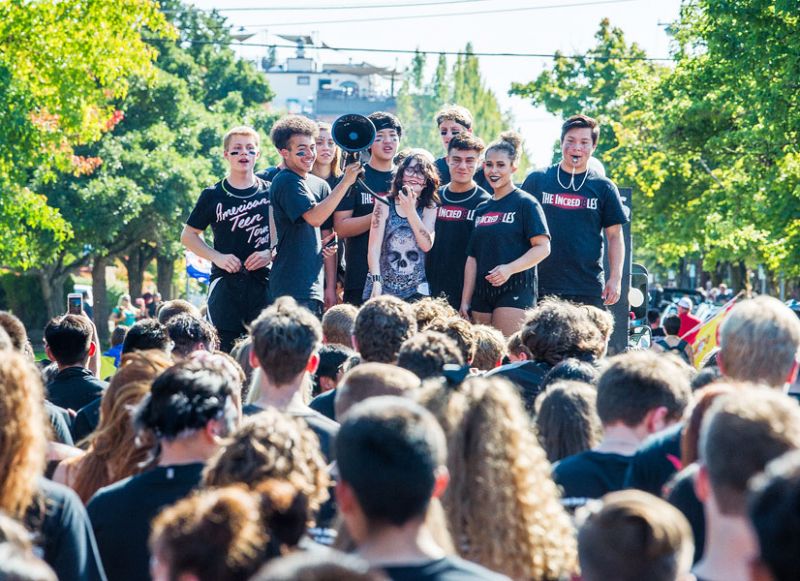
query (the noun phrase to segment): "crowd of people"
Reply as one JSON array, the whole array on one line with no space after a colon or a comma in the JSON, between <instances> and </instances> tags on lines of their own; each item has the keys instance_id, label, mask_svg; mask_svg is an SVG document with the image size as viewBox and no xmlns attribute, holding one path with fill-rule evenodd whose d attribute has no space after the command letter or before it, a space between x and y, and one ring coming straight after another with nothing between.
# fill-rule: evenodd
<instances>
[{"instance_id":1,"label":"crowd of people","mask_svg":"<svg viewBox=\"0 0 800 581\"><path fill-rule=\"evenodd\" d=\"M764 296L739 302L722 323L719 349L699 372L674 353L649 350L606 356L612 318L602 309L548 296L527 312L520 330L508 339L492 326L469 323L442 297L409 302L383 294L357 308L346 303L328 308L321 320L291 297L280 297L257 315L230 354L222 352L220 335L192 304L179 300L164 302L155 318L134 322L123 340L120 367L107 383L98 377L97 331L87 316L68 314L52 319L45 330L46 351L56 370L35 362L25 326L11 313L0 314L0 578L24 580L80 579L101 580L433 579L636 580L790 580L800 571L800 527L796 499L800 494L800 406L787 388L797 380L800 319L780 301Z\"/></svg>"}]
</instances>

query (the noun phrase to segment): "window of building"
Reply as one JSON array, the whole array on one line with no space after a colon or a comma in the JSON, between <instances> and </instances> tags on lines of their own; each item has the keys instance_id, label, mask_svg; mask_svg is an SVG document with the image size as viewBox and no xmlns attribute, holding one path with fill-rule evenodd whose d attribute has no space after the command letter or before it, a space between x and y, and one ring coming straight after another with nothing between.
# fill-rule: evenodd
<instances>
[{"instance_id":1,"label":"window of building","mask_svg":"<svg viewBox=\"0 0 800 581\"><path fill-rule=\"evenodd\" d=\"M297 77L297 84L300 85L310 85L310 77L306 75L302 75Z\"/></svg>"}]
</instances>

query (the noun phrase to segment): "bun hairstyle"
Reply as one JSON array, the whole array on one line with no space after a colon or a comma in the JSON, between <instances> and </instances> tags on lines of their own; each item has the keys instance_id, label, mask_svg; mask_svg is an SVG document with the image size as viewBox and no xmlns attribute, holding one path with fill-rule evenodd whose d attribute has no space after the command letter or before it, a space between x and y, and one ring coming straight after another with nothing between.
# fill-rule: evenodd
<instances>
[{"instance_id":1,"label":"bun hairstyle","mask_svg":"<svg viewBox=\"0 0 800 581\"><path fill-rule=\"evenodd\" d=\"M520 134L512 130L501 133L498 139L490 144L486 150L486 154L495 150L505 152L508 156L512 163L517 164L520 158L521 154L522 138Z\"/></svg>"}]
</instances>

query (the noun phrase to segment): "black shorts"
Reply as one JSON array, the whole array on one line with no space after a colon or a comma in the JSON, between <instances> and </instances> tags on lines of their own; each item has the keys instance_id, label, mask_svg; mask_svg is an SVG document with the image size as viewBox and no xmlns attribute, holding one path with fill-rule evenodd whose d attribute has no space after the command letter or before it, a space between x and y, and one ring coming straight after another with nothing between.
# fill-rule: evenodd
<instances>
[{"instance_id":1,"label":"black shorts","mask_svg":"<svg viewBox=\"0 0 800 581\"><path fill-rule=\"evenodd\" d=\"M527 309L536 306L536 294L534 289L530 287L519 287L503 291L498 294L487 297L474 295L471 307L472 312L491 313L498 308L510 308Z\"/></svg>"},{"instance_id":2,"label":"black shorts","mask_svg":"<svg viewBox=\"0 0 800 581\"><path fill-rule=\"evenodd\" d=\"M343 302L359 307L365 302L362 295L364 290L363 287L360 289L345 289L343 295Z\"/></svg>"},{"instance_id":3,"label":"black shorts","mask_svg":"<svg viewBox=\"0 0 800 581\"><path fill-rule=\"evenodd\" d=\"M210 283L207 301L209 321L221 332L246 334L245 326L253 321L269 303L269 294L268 279L260 276L256 277L247 272L222 275Z\"/></svg>"}]
</instances>

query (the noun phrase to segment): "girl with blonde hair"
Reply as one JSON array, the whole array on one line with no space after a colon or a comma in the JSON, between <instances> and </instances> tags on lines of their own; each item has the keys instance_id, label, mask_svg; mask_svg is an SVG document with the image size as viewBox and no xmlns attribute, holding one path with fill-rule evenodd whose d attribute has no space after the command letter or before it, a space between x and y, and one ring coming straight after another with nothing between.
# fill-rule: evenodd
<instances>
[{"instance_id":1,"label":"girl with blonde hair","mask_svg":"<svg viewBox=\"0 0 800 581\"><path fill-rule=\"evenodd\" d=\"M420 394L420 401L436 416L443 428L448 442L448 467L451 481L442 499L452 536L460 556L513 578L541 581L559 579L574 573L577 568L575 536L571 521L560 503L559 493L551 477L551 467L532 430L516 389L504 379L475 377L462 381L458 378L426 383Z\"/></svg>"}]
</instances>

